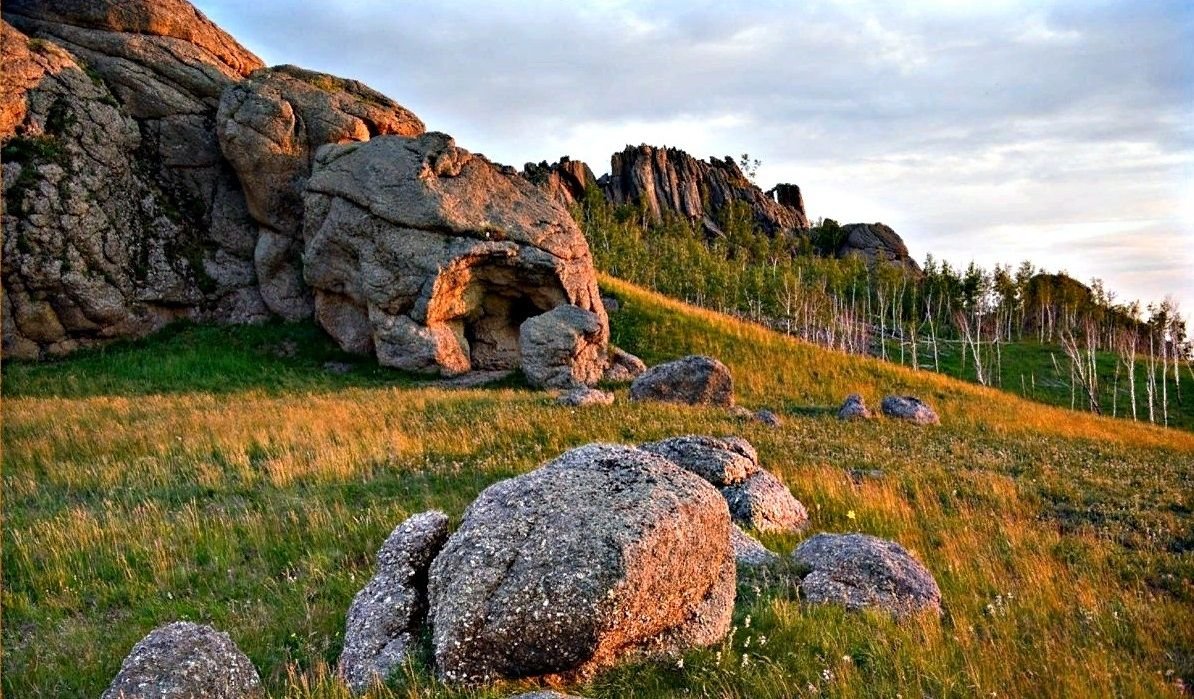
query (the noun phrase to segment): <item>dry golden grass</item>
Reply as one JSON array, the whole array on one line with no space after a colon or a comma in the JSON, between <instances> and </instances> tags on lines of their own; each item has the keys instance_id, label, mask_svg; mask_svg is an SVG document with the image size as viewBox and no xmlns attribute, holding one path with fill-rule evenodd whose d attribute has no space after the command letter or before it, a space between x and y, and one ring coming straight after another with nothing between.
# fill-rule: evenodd
<instances>
[{"instance_id":1,"label":"dry golden grass","mask_svg":"<svg viewBox=\"0 0 1194 699\"><path fill-rule=\"evenodd\" d=\"M825 351L713 313L691 308L612 279L601 281L625 308L613 318L615 342L654 361L698 351L720 357L734 372L742 404L772 407L786 418L781 431L742 423L720 410L629 403L622 388L616 405L576 411L555 406L548 395L516 387L453 391L432 387L294 382L303 388L278 390L267 383L230 390L119 390L104 368L155 359L153 343L57 367L72 385L7 375L3 417L4 569L3 688L8 697L96 696L133 643L151 627L179 617L205 621L227 630L254 660L274 695L301 697L346 696L327 668L336 661L347 603L372 572L372 554L391 528L410 513L437 506L457 517L481 488L588 441L638 442L681 433L743 434L811 511L813 531L858 530L899 540L922 557L943 588L946 616L905 622L802 604L783 570L741 587L734 636L718 647L688 654L683 665L642 663L613 670L576 692L596 697L697 695L714 697L859 696L1151 696L1179 693L1176 682L1194 678L1194 562L1190 496L1194 489L1194 435L1050 408L943 377ZM840 424L832 412L849 392L861 392L873 403L889 392L912 392L934 403L944 419L938 430L884 422ZM376 696L507 696L515 687L463 692L440 686L421 662ZM301 371L259 352L237 360L289 372ZM788 551L800 536L766 536L773 549ZM851 478L850 469L882 470L881 476ZM93 394L79 390L89 379L106 388ZM231 349L215 345L201 349L214 356Z\"/></svg>"}]
</instances>

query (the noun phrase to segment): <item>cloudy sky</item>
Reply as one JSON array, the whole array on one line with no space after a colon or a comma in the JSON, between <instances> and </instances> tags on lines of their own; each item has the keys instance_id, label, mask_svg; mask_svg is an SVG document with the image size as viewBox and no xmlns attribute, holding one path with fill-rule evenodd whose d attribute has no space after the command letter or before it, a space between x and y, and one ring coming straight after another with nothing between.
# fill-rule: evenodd
<instances>
[{"instance_id":1,"label":"cloudy sky","mask_svg":"<svg viewBox=\"0 0 1194 699\"><path fill-rule=\"evenodd\" d=\"M699 157L749 154L764 161L756 179L766 188L779 181L801 185L811 217L887 223L901 233L918 260L930 252L957 264L1031 261L1086 281L1099 276L1123 298L1156 299L1172 292L1189 317L1194 301L1194 2L1099 2L870 2L859 0L792 2L492 2L410 3L387 0L258 0L196 0L201 9L269 63L290 63L363 80L419 114L429 128L451 133L462 146L513 166L566 155L586 160L598 175L608 170L610 154L628 144L676 145Z\"/></svg>"}]
</instances>

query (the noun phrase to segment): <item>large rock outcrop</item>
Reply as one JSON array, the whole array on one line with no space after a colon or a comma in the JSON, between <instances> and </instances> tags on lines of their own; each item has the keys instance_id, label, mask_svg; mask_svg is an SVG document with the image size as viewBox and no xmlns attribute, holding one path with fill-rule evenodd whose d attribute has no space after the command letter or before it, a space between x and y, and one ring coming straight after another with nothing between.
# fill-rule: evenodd
<instances>
[{"instance_id":1,"label":"large rock outcrop","mask_svg":"<svg viewBox=\"0 0 1194 699\"><path fill-rule=\"evenodd\" d=\"M713 486L662 458L628 446L590 445L569 451L533 472L492 485L467 509L461 525L432 564L429 579L430 612L437 669L449 681L472 683L502 678L538 677L572 679L585 676L628 655L675 651L719 641L730 628L736 580L729 516L725 503Z\"/></svg>"},{"instance_id":2,"label":"large rock outcrop","mask_svg":"<svg viewBox=\"0 0 1194 699\"><path fill-rule=\"evenodd\" d=\"M913 273L919 274L921 270L918 264L911 257L904 241L893 229L883 223L855 223L842 226L842 242L835 253L836 257L842 258L852 255L859 255L871 264L878 262L887 262L901 265Z\"/></svg>"},{"instance_id":3,"label":"large rock outcrop","mask_svg":"<svg viewBox=\"0 0 1194 699\"><path fill-rule=\"evenodd\" d=\"M348 351L376 354L380 364L413 371L454 375L474 370L510 369L520 366L519 328L528 319L568 303L593 314L598 322L597 341L603 349L608 341L608 320L598 292L595 271L586 241L569 214L523 178L459 147L445 134L428 133L418 137L381 136L364 143L325 146L318 151L304 199L305 280L314 291L316 320Z\"/></svg>"},{"instance_id":4,"label":"large rock outcrop","mask_svg":"<svg viewBox=\"0 0 1194 699\"><path fill-rule=\"evenodd\" d=\"M628 147L611 157L611 173L598 181L607 198L615 204L635 204L644 206L653 222L658 223L668 214L679 215L703 226L708 233L718 236L721 232L718 222L731 205L745 206L760 229L770 235L807 229L809 224L798 189L789 184L767 194L749 181L732 158L699 160L678 149L642 145Z\"/></svg>"},{"instance_id":5,"label":"large rock outcrop","mask_svg":"<svg viewBox=\"0 0 1194 699\"><path fill-rule=\"evenodd\" d=\"M110 339L148 334L175 318L245 322L265 319L269 314L258 292L251 259L256 235L234 172L221 155L212 123L222 91L262 63L184 1L8 0L3 4L3 116L0 133L5 148L4 355L31 358L63 353Z\"/></svg>"},{"instance_id":6,"label":"large rock outcrop","mask_svg":"<svg viewBox=\"0 0 1194 699\"><path fill-rule=\"evenodd\" d=\"M537 164L526 162L522 175L548 193L550 197L565 207L582 200L588 191L597 187L597 180L592 171L584 161L573 160L566 156L551 165L544 161Z\"/></svg>"},{"instance_id":7,"label":"large rock outcrop","mask_svg":"<svg viewBox=\"0 0 1194 699\"><path fill-rule=\"evenodd\" d=\"M254 250L254 262L262 297L272 311L289 320L303 320L312 316L313 302L302 275L302 242L303 193L317 149L322 145L364 141L378 135L417 136L425 130L422 122L408 110L359 82L286 65L256 71L247 79L223 91L216 122L221 150L236 171L246 196L249 213L261 228Z\"/></svg>"}]
</instances>

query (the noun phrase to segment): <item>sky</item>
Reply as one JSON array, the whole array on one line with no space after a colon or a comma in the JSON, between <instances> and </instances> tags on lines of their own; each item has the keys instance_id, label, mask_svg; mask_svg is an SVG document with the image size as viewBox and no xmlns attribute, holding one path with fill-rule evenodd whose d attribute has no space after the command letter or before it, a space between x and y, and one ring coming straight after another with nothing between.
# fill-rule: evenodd
<instances>
[{"instance_id":1,"label":"sky","mask_svg":"<svg viewBox=\"0 0 1194 699\"><path fill-rule=\"evenodd\" d=\"M748 154L762 161L755 180L766 189L780 181L800 184L810 216L846 222L884 222L899 232L918 261L928 253L957 265L1032 262L1085 281L1101 277L1120 300L1158 300L1171 293L1189 318L1194 306L1194 1L870 2L863 0L810 0L806 2L471 2L195 0L201 10L269 64L290 63L364 81L418 114L430 129L452 134L460 146L513 166L568 156L586 161L598 176L609 170L609 155L631 143L679 147L698 157Z\"/></svg>"}]
</instances>

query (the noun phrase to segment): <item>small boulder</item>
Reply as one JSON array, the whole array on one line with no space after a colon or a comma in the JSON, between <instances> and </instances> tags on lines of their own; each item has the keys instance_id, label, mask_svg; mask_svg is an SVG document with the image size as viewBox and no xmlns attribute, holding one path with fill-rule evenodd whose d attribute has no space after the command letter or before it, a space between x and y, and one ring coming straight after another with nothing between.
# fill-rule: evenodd
<instances>
[{"instance_id":1,"label":"small boulder","mask_svg":"<svg viewBox=\"0 0 1194 699\"><path fill-rule=\"evenodd\" d=\"M782 427L782 420L777 414L770 410L766 409L761 409L752 414L753 420L771 428L776 429Z\"/></svg>"},{"instance_id":2,"label":"small boulder","mask_svg":"<svg viewBox=\"0 0 1194 699\"><path fill-rule=\"evenodd\" d=\"M886 416L920 425L935 425L940 423L939 415L927 404L914 396L889 396L883 399L881 406L882 411Z\"/></svg>"},{"instance_id":3,"label":"small boulder","mask_svg":"<svg viewBox=\"0 0 1194 699\"><path fill-rule=\"evenodd\" d=\"M552 690L541 690L520 694L509 698L512 699L587 699L576 695L566 694Z\"/></svg>"},{"instance_id":4,"label":"small boulder","mask_svg":"<svg viewBox=\"0 0 1194 699\"><path fill-rule=\"evenodd\" d=\"M723 488L722 493L728 504L731 514L736 521L763 532L794 532L800 530L808 521L807 509L791 494L788 488L771 473L760 469L743 481Z\"/></svg>"},{"instance_id":5,"label":"small boulder","mask_svg":"<svg viewBox=\"0 0 1194 699\"><path fill-rule=\"evenodd\" d=\"M418 635L426 609L426 588L427 568L448 537L449 518L442 512L428 511L409 518L393 530L377 553L377 571L374 577L356 596L348 612L343 650L339 662L338 672L352 691L362 693L375 683L382 681L405 661Z\"/></svg>"},{"instance_id":6,"label":"small boulder","mask_svg":"<svg viewBox=\"0 0 1194 699\"><path fill-rule=\"evenodd\" d=\"M644 373L647 369L646 364L638 357L616 347L611 347L609 354L609 361L604 376L604 380L612 382L627 382L632 381Z\"/></svg>"},{"instance_id":7,"label":"small boulder","mask_svg":"<svg viewBox=\"0 0 1194 699\"><path fill-rule=\"evenodd\" d=\"M729 407L734 406L733 382L728 368L718 360L705 356L690 356L650 368L632 383L630 392L632 400L651 400L682 403L693 405L711 405Z\"/></svg>"},{"instance_id":8,"label":"small boulder","mask_svg":"<svg viewBox=\"0 0 1194 699\"><path fill-rule=\"evenodd\" d=\"M779 562L780 557L762 545L758 540L746 533L735 524L731 529L731 543L738 568L751 568L769 565Z\"/></svg>"},{"instance_id":9,"label":"small boulder","mask_svg":"<svg viewBox=\"0 0 1194 699\"><path fill-rule=\"evenodd\" d=\"M604 307L609 314L617 313L620 309L620 303L618 299L613 297L603 296L601 300Z\"/></svg>"},{"instance_id":10,"label":"small boulder","mask_svg":"<svg viewBox=\"0 0 1194 699\"><path fill-rule=\"evenodd\" d=\"M858 394L851 394L845 400L837 414L838 419L845 421L860 419L865 420L873 419L874 415L866 405L862 396Z\"/></svg>"},{"instance_id":11,"label":"small boulder","mask_svg":"<svg viewBox=\"0 0 1194 699\"><path fill-rule=\"evenodd\" d=\"M612 393L589 387L579 387L561 394L556 400L557 404L570 407L585 407L601 405L610 405L614 403L615 397Z\"/></svg>"},{"instance_id":12,"label":"small boulder","mask_svg":"<svg viewBox=\"0 0 1194 699\"><path fill-rule=\"evenodd\" d=\"M597 314L570 304L564 304L542 314L530 318L520 325L519 342L523 372L531 385L541 388L569 388L596 384L602 377L605 364L605 326Z\"/></svg>"},{"instance_id":13,"label":"small boulder","mask_svg":"<svg viewBox=\"0 0 1194 699\"><path fill-rule=\"evenodd\" d=\"M722 487L741 482L759 470L753 448L748 452L736 441L707 436L687 435L644 444L639 448L667 459L679 466L694 473L717 487ZM745 440L739 440L749 447Z\"/></svg>"},{"instance_id":14,"label":"small boulder","mask_svg":"<svg viewBox=\"0 0 1194 699\"><path fill-rule=\"evenodd\" d=\"M537 470L489 486L466 511L461 525L432 564L429 579L430 616L437 668L447 681L476 683L506 678L580 679L627 656L675 652L720 641L730 628L737 577L730 541L730 519L724 502L712 486L661 457L627 446L591 444L567 452Z\"/></svg>"},{"instance_id":15,"label":"small boulder","mask_svg":"<svg viewBox=\"0 0 1194 699\"><path fill-rule=\"evenodd\" d=\"M264 696L259 676L253 665L227 634L216 630L209 626L180 621L168 624L153 630L135 645L101 699L158 699L162 697L232 699Z\"/></svg>"},{"instance_id":16,"label":"small boulder","mask_svg":"<svg viewBox=\"0 0 1194 699\"><path fill-rule=\"evenodd\" d=\"M821 533L803 542L793 553L794 561L811 570L801 581L801 589L805 598L814 603L838 603L849 609L878 608L900 617L923 611L941 612L941 595L937 584L930 572L897 543L862 534L829 534Z\"/></svg>"}]
</instances>

